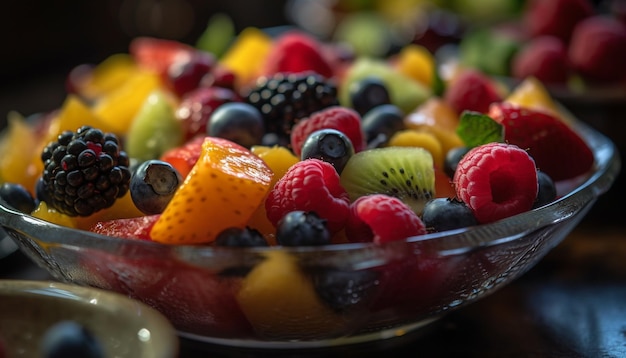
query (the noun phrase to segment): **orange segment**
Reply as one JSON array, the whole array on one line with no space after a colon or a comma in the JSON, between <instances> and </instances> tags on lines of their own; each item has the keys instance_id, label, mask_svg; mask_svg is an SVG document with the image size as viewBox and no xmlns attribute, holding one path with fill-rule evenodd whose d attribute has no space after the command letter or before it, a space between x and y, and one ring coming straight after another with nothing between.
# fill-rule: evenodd
<instances>
[{"instance_id":1,"label":"orange segment","mask_svg":"<svg viewBox=\"0 0 626 358\"><path fill-rule=\"evenodd\" d=\"M411 129L407 129L396 132L390 139L388 145L390 146L413 147L420 147L425 149L430 152L430 153L433 158L433 162L436 168L443 168L444 162L444 155L441 143L434 134L428 132Z\"/></svg>"},{"instance_id":2,"label":"orange segment","mask_svg":"<svg viewBox=\"0 0 626 358\"><path fill-rule=\"evenodd\" d=\"M287 171L292 165L299 161L299 160L291 151L284 147L278 146L271 147L263 146L255 146L250 149L251 151L260 157L272 170L274 174L270 187L271 189L275 184ZM275 234L275 228L269 220L265 209L265 205L260 205L254 213L247 225L256 229L264 235L266 236Z\"/></svg>"},{"instance_id":3,"label":"orange segment","mask_svg":"<svg viewBox=\"0 0 626 358\"><path fill-rule=\"evenodd\" d=\"M207 137L203 143L200 157L152 229L151 236L154 241L169 244L211 243L222 230L232 227L244 227L254 212L261 204L270 187L273 173L264 161L247 149L225 139L211 137Z\"/></svg>"},{"instance_id":4,"label":"orange segment","mask_svg":"<svg viewBox=\"0 0 626 358\"><path fill-rule=\"evenodd\" d=\"M95 99L113 91L124 83L137 69L135 62L131 56L127 54L116 54L110 56L95 67L91 73L80 86L81 95L87 98Z\"/></svg>"},{"instance_id":5,"label":"orange segment","mask_svg":"<svg viewBox=\"0 0 626 358\"><path fill-rule=\"evenodd\" d=\"M78 217L74 218L77 228L84 230L87 230L98 222L118 219L138 217L144 215L135 205L133 202L129 191L122 197L117 199L111 207L96 212L88 217Z\"/></svg>"},{"instance_id":6,"label":"orange segment","mask_svg":"<svg viewBox=\"0 0 626 358\"><path fill-rule=\"evenodd\" d=\"M515 87L513 89L511 93L506 97L504 101L528 108L546 111L551 114L563 118L554 100L544 85L537 79L533 77L530 77L525 79Z\"/></svg>"},{"instance_id":7,"label":"orange segment","mask_svg":"<svg viewBox=\"0 0 626 358\"><path fill-rule=\"evenodd\" d=\"M450 149L463 145L463 143L456 133L456 129L459 122L459 117L453 109L440 98L436 97L431 97L414 111L405 117L404 122L407 128L423 131L431 133L437 137L441 144L444 156Z\"/></svg>"},{"instance_id":8,"label":"orange segment","mask_svg":"<svg viewBox=\"0 0 626 358\"><path fill-rule=\"evenodd\" d=\"M260 74L265 58L271 49L273 43L271 37L258 28L248 27L243 30L237 37L235 41L223 56L220 63L235 73L239 86L247 84Z\"/></svg>"},{"instance_id":9,"label":"orange segment","mask_svg":"<svg viewBox=\"0 0 626 358\"><path fill-rule=\"evenodd\" d=\"M46 144L50 141L55 140L60 133L67 130L75 131L82 126L87 125L100 129L105 132L111 132L116 128L109 125L99 117L80 99L76 95L70 94L66 98L58 114L51 122L48 128L47 137L44 144Z\"/></svg>"},{"instance_id":10,"label":"orange segment","mask_svg":"<svg viewBox=\"0 0 626 358\"><path fill-rule=\"evenodd\" d=\"M94 108L95 115L105 121L107 126L113 129L110 131L118 135L122 135L126 133L130 127L132 121L150 93L157 89L161 88L161 80L157 74L147 71L136 71L131 75L118 87L99 99Z\"/></svg>"},{"instance_id":11,"label":"orange segment","mask_svg":"<svg viewBox=\"0 0 626 358\"><path fill-rule=\"evenodd\" d=\"M0 139L0 182L9 182L22 184L26 188L33 194L36 180L40 172L31 160L37 147L37 141L32 127L25 121L23 117L15 112L10 112L8 118L8 125L6 130Z\"/></svg>"},{"instance_id":12,"label":"orange segment","mask_svg":"<svg viewBox=\"0 0 626 358\"><path fill-rule=\"evenodd\" d=\"M295 258L285 251L266 252L266 258L251 271L242 282L241 288L236 297L242 310L258 334L266 338L287 339L307 339L331 334L345 328L346 322L323 303L316 293L313 284L301 271Z\"/></svg>"},{"instance_id":13,"label":"orange segment","mask_svg":"<svg viewBox=\"0 0 626 358\"><path fill-rule=\"evenodd\" d=\"M415 44L408 44L399 53L395 64L398 71L403 74L423 84L428 87L431 87L433 83L433 75L435 72L435 61L433 55L425 47Z\"/></svg>"}]
</instances>

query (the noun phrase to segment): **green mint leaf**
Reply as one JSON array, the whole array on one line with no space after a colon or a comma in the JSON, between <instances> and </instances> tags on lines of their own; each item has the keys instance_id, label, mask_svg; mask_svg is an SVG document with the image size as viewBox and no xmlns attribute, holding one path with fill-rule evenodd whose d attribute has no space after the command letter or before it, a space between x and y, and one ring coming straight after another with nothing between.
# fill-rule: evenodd
<instances>
[{"instance_id":1,"label":"green mint leaf","mask_svg":"<svg viewBox=\"0 0 626 358\"><path fill-rule=\"evenodd\" d=\"M474 147L493 142L504 142L504 127L495 121L490 117L482 113L469 111L465 111L461 114L459 126L457 128L457 133L467 147Z\"/></svg>"}]
</instances>

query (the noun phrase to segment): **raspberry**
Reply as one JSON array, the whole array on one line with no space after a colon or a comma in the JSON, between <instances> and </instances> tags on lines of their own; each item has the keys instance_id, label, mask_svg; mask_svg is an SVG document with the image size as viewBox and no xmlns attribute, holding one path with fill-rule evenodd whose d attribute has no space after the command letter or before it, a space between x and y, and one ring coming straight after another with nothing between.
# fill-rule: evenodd
<instances>
[{"instance_id":1,"label":"raspberry","mask_svg":"<svg viewBox=\"0 0 626 358\"><path fill-rule=\"evenodd\" d=\"M314 113L307 118L303 119L293 126L290 138L292 149L297 156L301 155L302 146L310 134L321 129L335 129L345 134L350 139L356 153L365 148L365 142L361 125L361 116L354 110L350 108L338 106L332 106Z\"/></svg>"},{"instance_id":2,"label":"raspberry","mask_svg":"<svg viewBox=\"0 0 626 358\"><path fill-rule=\"evenodd\" d=\"M280 72L287 73L314 72L329 79L334 75L333 70L328 60L324 57L323 46L313 37L305 33L298 31L292 31L279 36L276 40L265 62L264 73L269 76Z\"/></svg>"},{"instance_id":3,"label":"raspberry","mask_svg":"<svg viewBox=\"0 0 626 358\"><path fill-rule=\"evenodd\" d=\"M538 188L537 172L534 161L527 152L512 144L498 143L489 143L472 149L462 158L458 165L453 179L458 197L470 207L479 223L488 223L530 210L537 196Z\"/></svg>"},{"instance_id":4,"label":"raspberry","mask_svg":"<svg viewBox=\"0 0 626 358\"><path fill-rule=\"evenodd\" d=\"M466 69L456 77L452 81L448 87L444 95L444 101L448 104L459 114L465 110L474 111L482 113L487 113L491 103L502 101L502 98L497 89L495 83L483 73L473 69Z\"/></svg>"},{"instance_id":5,"label":"raspberry","mask_svg":"<svg viewBox=\"0 0 626 358\"><path fill-rule=\"evenodd\" d=\"M346 224L346 234L349 240L355 242L367 242L382 243L405 239L412 236L422 235L426 233L425 226L417 214L406 204L397 198L383 194L372 194L360 197L353 202L350 207L350 215Z\"/></svg>"},{"instance_id":6,"label":"raspberry","mask_svg":"<svg viewBox=\"0 0 626 358\"><path fill-rule=\"evenodd\" d=\"M567 47L559 38L551 36L540 36L529 41L514 57L512 61L512 76L521 80L533 76L544 83L557 83L564 84L568 80L570 73L570 65L567 58Z\"/></svg>"},{"instance_id":7,"label":"raspberry","mask_svg":"<svg viewBox=\"0 0 626 358\"><path fill-rule=\"evenodd\" d=\"M318 159L308 159L295 163L276 184L269 193L265 203L268 219L276 228L280 220L288 213L294 211L313 211L321 218L326 219L328 227L331 233L335 233L342 229L348 216L349 206L349 198L347 193L341 185L339 176L333 165Z\"/></svg>"}]
</instances>

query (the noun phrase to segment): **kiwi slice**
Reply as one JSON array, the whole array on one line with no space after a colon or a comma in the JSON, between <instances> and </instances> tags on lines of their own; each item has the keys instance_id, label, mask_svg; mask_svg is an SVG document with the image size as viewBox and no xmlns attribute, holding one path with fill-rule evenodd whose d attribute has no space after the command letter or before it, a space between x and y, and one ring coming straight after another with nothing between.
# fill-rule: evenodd
<instances>
[{"instance_id":1,"label":"kiwi slice","mask_svg":"<svg viewBox=\"0 0 626 358\"><path fill-rule=\"evenodd\" d=\"M372 194L381 193L396 197L409 205L416 214L421 215L425 203L435 195L435 178L432 155L426 149L418 147L385 147L362 151L355 154L349 159L341 174L341 183L353 201L362 196Z\"/></svg>"}]
</instances>

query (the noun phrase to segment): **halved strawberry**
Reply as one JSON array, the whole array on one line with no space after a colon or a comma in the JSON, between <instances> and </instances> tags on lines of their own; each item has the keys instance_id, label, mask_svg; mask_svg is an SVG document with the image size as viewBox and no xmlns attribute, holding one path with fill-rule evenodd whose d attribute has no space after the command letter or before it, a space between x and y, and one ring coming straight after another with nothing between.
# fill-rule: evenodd
<instances>
[{"instance_id":1,"label":"halved strawberry","mask_svg":"<svg viewBox=\"0 0 626 358\"><path fill-rule=\"evenodd\" d=\"M179 147L173 148L165 152L160 158L160 160L170 163L180 173L183 178L187 176L199 158L204 140L204 136L199 136L190 140L181 146Z\"/></svg>"},{"instance_id":2,"label":"halved strawberry","mask_svg":"<svg viewBox=\"0 0 626 358\"><path fill-rule=\"evenodd\" d=\"M149 234L152 227L160 215L150 215L131 218L124 218L98 222L88 229L89 231L104 235L127 239L151 240Z\"/></svg>"},{"instance_id":3,"label":"halved strawberry","mask_svg":"<svg viewBox=\"0 0 626 358\"><path fill-rule=\"evenodd\" d=\"M83 268L88 270L87 274L93 286L117 292L138 300L156 309L166 316L178 330L210 336L223 337L244 336L251 333L251 327L240 308L235 298L240 286L241 278L232 276L224 276L208 269L194 266L176 260L171 256L165 256L159 248L150 249L145 247L130 246L125 250L113 254L97 251L85 252Z\"/></svg>"},{"instance_id":4,"label":"halved strawberry","mask_svg":"<svg viewBox=\"0 0 626 358\"><path fill-rule=\"evenodd\" d=\"M177 41L148 37L137 37L130 42L129 49L129 53L137 62L140 67L154 71L160 75L165 76L168 70L169 66L182 56L189 56L197 51L195 48Z\"/></svg>"},{"instance_id":5,"label":"halved strawberry","mask_svg":"<svg viewBox=\"0 0 626 358\"><path fill-rule=\"evenodd\" d=\"M541 111L526 108L505 102L492 104L488 115L505 127L505 141L528 151L535 161L537 168L547 174L555 181L570 179L583 174L590 170L594 161L593 153L582 138L570 127L557 117Z\"/></svg>"}]
</instances>

